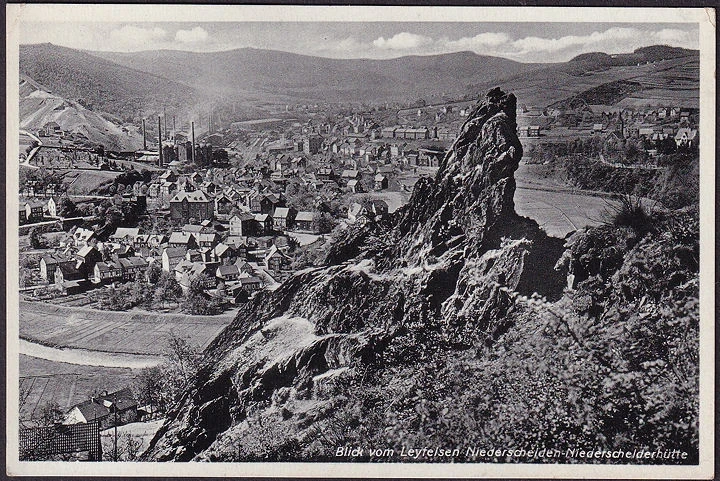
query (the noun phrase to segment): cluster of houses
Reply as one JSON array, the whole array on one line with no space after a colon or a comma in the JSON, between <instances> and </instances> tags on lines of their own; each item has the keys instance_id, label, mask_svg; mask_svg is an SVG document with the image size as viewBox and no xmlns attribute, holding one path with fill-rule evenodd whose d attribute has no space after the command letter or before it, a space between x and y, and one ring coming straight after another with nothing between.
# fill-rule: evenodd
<instances>
[{"instance_id":1,"label":"cluster of houses","mask_svg":"<svg viewBox=\"0 0 720 481\"><path fill-rule=\"evenodd\" d=\"M290 240L284 236L267 236L252 238L231 232L223 241L215 228L217 224L207 222L201 225L188 224L168 236L163 234L144 234L137 228L119 227L107 242L98 241L94 231L80 227L75 229L64 247L59 252L42 256L39 267L42 278L57 285L67 294L82 292L93 287L136 280L139 275L144 275L151 264L159 265L163 270L173 275L183 289L189 289L193 280L199 276L205 283L204 288L210 290L222 283L230 301L236 300L241 293L246 296L289 274L291 258L287 253Z\"/></svg>"},{"instance_id":2,"label":"cluster of houses","mask_svg":"<svg viewBox=\"0 0 720 481\"><path fill-rule=\"evenodd\" d=\"M568 134L584 133L589 135L598 134L612 135L620 140L635 139L645 142L649 149L659 142L669 139L673 140L677 148L686 147L696 147L699 141L697 125L697 109L683 109L679 107L667 107L640 109L633 109L602 105L585 105L581 108L564 110L555 108L546 109L522 106L518 107L518 133L520 137L533 138L544 136L553 136L558 127L568 127L572 129Z\"/></svg>"},{"instance_id":3,"label":"cluster of houses","mask_svg":"<svg viewBox=\"0 0 720 481\"><path fill-rule=\"evenodd\" d=\"M20 225L34 223L44 221L48 217L53 220L60 218L60 209L61 201L66 194L56 195L35 195L31 193L30 197L25 200L21 201L19 208L19 221ZM132 211L139 215L145 214L147 207L147 199L145 195L128 192L120 196L120 205L123 210Z\"/></svg>"}]
</instances>

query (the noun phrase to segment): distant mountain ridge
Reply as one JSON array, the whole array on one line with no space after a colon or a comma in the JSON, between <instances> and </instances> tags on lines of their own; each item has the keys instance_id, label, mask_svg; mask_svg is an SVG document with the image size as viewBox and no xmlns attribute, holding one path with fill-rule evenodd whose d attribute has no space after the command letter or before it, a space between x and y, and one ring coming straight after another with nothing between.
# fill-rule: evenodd
<instances>
[{"instance_id":1,"label":"distant mountain ridge","mask_svg":"<svg viewBox=\"0 0 720 481\"><path fill-rule=\"evenodd\" d=\"M80 100L85 105L97 110L107 112L127 120L137 116L138 112L156 112L162 109L163 105L179 109L190 99L196 99L201 96L193 88L181 83L140 70L135 70L78 50L45 43L19 46L20 73L26 75L49 89L55 94L67 99Z\"/></svg>"},{"instance_id":2,"label":"distant mountain ridge","mask_svg":"<svg viewBox=\"0 0 720 481\"><path fill-rule=\"evenodd\" d=\"M640 48L631 53L611 54L591 52L580 55L567 62L546 64L521 63L498 57L483 56L469 51L425 56L408 56L382 60L364 59L336 59L249 48L203 53L169 50L145 51L128 53L84 51L48 44L20 46L20 71L63 98L77 101L90 110L102 111L137 124L139 118L159 114L166 108L179 118L187 118L189 113L206 109L209 102L238 102L242 108L263 113L270 104L335 102L340 103L377 103L391 101L412 102L419 99L437 102L444 96L459 98L501 85L514 92L523 105L550 106L604 85L610 88L618 81L635 82L640 87L617 98L618 102L631 95L640 96L635 102L658 99L692 107L697 105L699 82L698 69L699 51L659 45Z\"/></svg>"},{"instance_id":3,"label":"distant mountain ridge","mask_svg":"<svg viewBox=\"0 0 720 481\"><path fill-rule=\"evenodd\" d=\"M581 54L571 59L569 62L594 62L610 66L610 65L617 66L632 65L638 63L653 62L699 55L699 51L695 50L669 46L665 45L654 45L656 46L643 47L636 49L631 53L613 54L609 54L602 52L590 52Z\"/></svg>"},{"instance_id":4,"label":"distant mountain ridge","mask_svg":"<svg viewBox=\"0 0 720 481\"><path fill-rule=\"evenodd\" d=\"M126 53L106 52L87 52L91 55L131 68L178 80L196 89L228 96L284 96L309 100L348 101L374 101L424 98L428 93L461 92L480 77L495 80L534 68L535 64L525 64L497 57L483 56L468 52L423 56L406 56L388 60L323 58L272 50L242 48L221 52L199 53L168 50Z\"/></svg>"}]
</instances>

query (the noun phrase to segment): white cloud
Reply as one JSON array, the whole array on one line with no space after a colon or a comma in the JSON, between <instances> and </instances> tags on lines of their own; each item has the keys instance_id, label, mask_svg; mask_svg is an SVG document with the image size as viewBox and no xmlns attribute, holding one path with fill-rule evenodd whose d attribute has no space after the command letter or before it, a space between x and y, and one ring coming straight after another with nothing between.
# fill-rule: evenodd
<instances>
[{"instance_id":1,"label":"white cloud","mask_svg":"<svg viewBox=\"0 0 720 481\"><path fill-rule=\"evenodd\" d=\"M402 50L409 50L424 46L430 45L434 42L432 38L426 36L405 32L401 32L387 39L381 36L373 41L372 44L376 47L381 49Z\"/></svg>"},{"instance_id":2,"label":"white cloud","mask_svg":"<svg viewBox=\"0 0 720 481\"><path fill-rule=\"evenodd\" d=\"M484 32L471 37L463 37L457 40L445 40L442 42L448 49L465 50L472 50L489 47L496 47L506 44L512 40L506 33Z\"/></svg>"},{"instance_id":3,"label":"white cloud","mask_svg":"<svg viewBox=\"0 0 720 481\"><path fill-rule=\"evenodd\" d=\"M129 48L145 46L146 47L151 46L152 43L163 40L167 33L164 29L158 27L150 28L140 27L132 25L125 25L109 32L109 36L110 44L120 47Z\"/></svg>"},{"instance_id":4,"label":"white cloud","mask_svg":"<svg viewBox=\"0 0 720 481\"><path fill-rule=\"evenodd\" d=\"M691 32L675 29L666 28L658 31L655 33L655 37L660 41L679 46L687 46L695 49L697 41L697 35L693 35Z\"/></svg>"},{"instance_id":5,"label":"white cloud","mask_svg":"<svg viewBox=\"0 0 720 481\"><path fill-rule=\"evenodd\" d=\"M518 53L541 52L556 52L571 48L580 46L588 48L592 50L602 50L604 46L627 45L632 45L648 33L633 28L628 28L614 27L602 32L592 32L591 34L582 36L573 35L550 39L534 37L528 37L514 41L512 45Z\"/></svg>"},{"instance_id":6,"label":"white cloud","mask_svg":"<svg viewBox=\"0 0 720 481\"><path fill-rule=\"evenodd\" d=\"M184 43L193 43L202 42L208 39L208 32L203 28L198 26L188 30L178 30L175 35L175 40Z\"/></svg>"}]
</instances>

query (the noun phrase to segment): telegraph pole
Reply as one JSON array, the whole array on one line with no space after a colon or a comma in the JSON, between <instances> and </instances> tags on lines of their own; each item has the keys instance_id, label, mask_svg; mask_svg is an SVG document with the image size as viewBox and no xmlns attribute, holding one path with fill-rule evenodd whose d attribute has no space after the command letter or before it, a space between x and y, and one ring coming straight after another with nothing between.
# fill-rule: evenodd
<instances>
[{"instance_id":1,"label":"telegraph pole","mask_svg":"<svg viewBox=\"0 0 720 481\"><path fill-rule=\"evenodd\" d=\"M114 398L113 404L114 414L114 461L118 462L117 447L117 441L118 437L117 430L117 396L115 393Z\"/></svg>"}]
</instances>

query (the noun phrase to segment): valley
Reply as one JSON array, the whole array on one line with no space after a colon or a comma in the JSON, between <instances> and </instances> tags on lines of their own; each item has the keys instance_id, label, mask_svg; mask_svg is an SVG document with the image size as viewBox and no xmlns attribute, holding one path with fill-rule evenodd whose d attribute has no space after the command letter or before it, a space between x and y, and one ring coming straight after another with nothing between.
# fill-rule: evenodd
<instances>
[{"instance_id":1,"label":"valley","mask_svg":"<svg viewBox=\"0 0 720 481\"><path fill-rule=\"evenodd\" d=\"M420 446L480 445L557 446L565 452L579 445L647 449L680 440L694 463L698 458L697 368L699 263L699 51L658 45L617 53L588 52L564 62L521 62L467 51L377 59L338 59L253 48L201 52L166 49L125 52L94 51L40 43L20 46L19 231L19 361L22 424L31 427L83 424L97 419L106 445L116 424L124 435L123 461L336 462L335 447L368 444L402 452L409 440ZM113 405L123 405L124 418L111 415ZM361 455L347 462L378 462ZM475 462L459 453L453 461Z\"/></svg>"}]
</instances>

